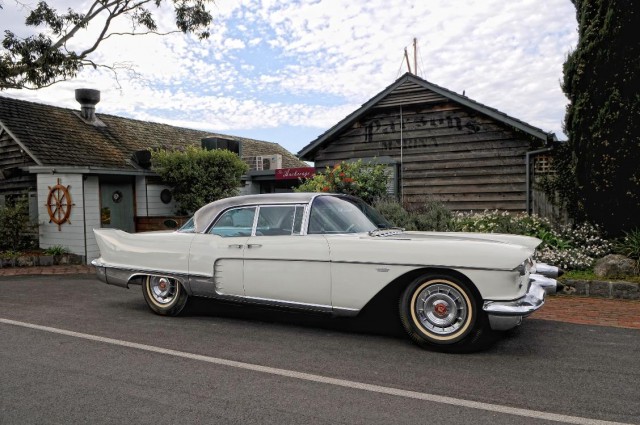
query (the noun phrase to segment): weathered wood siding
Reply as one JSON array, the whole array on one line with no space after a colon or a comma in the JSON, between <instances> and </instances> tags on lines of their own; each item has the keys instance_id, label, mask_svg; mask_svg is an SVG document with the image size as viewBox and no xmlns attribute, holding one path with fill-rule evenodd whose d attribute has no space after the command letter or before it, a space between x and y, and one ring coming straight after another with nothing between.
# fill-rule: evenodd
<instances>
[{"instance_id":1,"label":"weathered wood siding","mask_svg":"<svg viewBox=\"0 0 640 425\"><path fill-rule=\"evenodd\" d=\"M386 156L390 157L400 164L402 155L401 182L401 192L406 204L417 204L429 199L441 201L454 210L473 210L496 209L515 211L524 211L526 207L526 181L525 152L531 149L529 139L501 123L450 101L423 88L407 83L380 101L366 116L338 135L327 145L318 151L315 157L315 166L321 168L345 160Z\"/></svg>"},{"instance_id":2,"label":"weathered wood siding","mask_svg":"<svg viewBox=\"0 0 640 425\"><path fill-rule=\"evenodd\" d=\"M16 169L36 164L29 155L21 151L20 147L7 132L0 128L0 172L5 172L5 177L8 173L8 170L12 170L10 178L0 178L0 196L14 194L23 193L30 189L36 190L36 176L25 172L21 172Z\"/></svg>"}]
</instances>

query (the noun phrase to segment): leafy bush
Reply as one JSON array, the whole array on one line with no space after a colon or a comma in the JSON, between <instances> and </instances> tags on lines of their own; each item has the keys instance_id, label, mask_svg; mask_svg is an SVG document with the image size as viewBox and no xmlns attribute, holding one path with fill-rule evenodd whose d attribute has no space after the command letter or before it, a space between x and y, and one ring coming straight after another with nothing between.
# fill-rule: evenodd
<instances>
[{"instance_id":1,"label":"leafy bush","mask_svg":"<svg viewBox=\"0 0 640 425\"><path fill-rule=\"evenodd\" d=\"M614 246L615 251L620 254L624 255L635 260L640 264L640 228L637 228L629 232L625 232L625 236L621 239L616 242Z\"/></svg>"},{"instance_id":2,"label":"leafy bush","mask_svg":"<svg viewBox=\"0 0 640 425\"><path fill-rule=\"evenodd\" d=\"M187 214L195 211L202 206L210 202L237 194L241 176L248 170L248 166L233 152L226 150L207 150L193 146L189 146L183 151L174 151L162 150L152 151L152 168L162 179L166 183L172 187L173 195L178 205L178 214Z\"/></svg>"},{"instance_id":3,"label":"leafy bush","mask_svg":"<svg viewBox=\"0 0 640 425\"><path fill-rule=\"evenodd\" d=\"M376 203L375 207L394 225L410 230L433 231L450 231L517 234L540 238L542 242L536 253L536 260L553 264L568 270L586 270L591 268L597 259L603 257L612 251L613 245L603 237L599 227L586 223L575 225L555 226L547 219L534 215L530 216L524 213L514 214L504 211L490 211L452 214L443 204L431 201L425 203L423 207L410 211L403 208L397 201L383 200ZM637 259L640 252L640 229L636 232L628 235L625 254ZM631 255L635 251L636 258Z\"/></svg>"},{"instance_id":4,"label":"leafy bush","mask_svg":"<svg viewBox=\"0 0 640 425\"><path fill-rule=\"evenodd\" d=\"M327 167L325 171L305 180L301 185L294 189L297 192L319 192L342 193L356 196L361 198L368 203L372 203L378 199L386 196L388 177L385 171L387 166L380 164L364 164L361 159L355 162L343 162L334 166L333 168Z\"/></svg>"},{"instance_id":5,"label":"leafy bush","mask_svg":"<svg viewBox=\"0 0 640 425\"><path fill-rule=\"evenodd\" d=\"M375 208L383 214L387 220L395 226L411 231L419 230L424 231L445 231L450 230L451 226L452 214L442 203L428 200L418 207L413 208L409 211L403 208L401 204L394 200L386 199L381 199L374 204Z\"/></svg>"},{"instance_id":6,"label":"leafy bush","mask_svg":"<svg viewBox=\"0 0 640 425\"><path fill-rule=\"evenodd\" d=\"M35 234L34 230L35 226L30 223L28 202L26 197L19 197L13 202L6 206L0 207L0 250L7 250L16 251L33 248L36 244Z\"/></svg>"},{"instance_id":7,"label":"leafy bush","mask_svg":"<svg viewBox=\"0 0 640 425\"><path fill-rule=\"evenodd\" d=\"M455 229L461 231L520 234L540 238L542 242L536 253L537 260L555 265L567 270L585 270L591 268L597 259L609 254L612 249L612 244L602 237L602 233L599 227L586 223L573 226L567 225L556 227L547 219L532 215L522 214L509 214L508 212L486 211L482 213L459 213L454 218Z\"/></svg>"},{"instance_id":8,"label":"leafy bush","mask_svg":"<svg viewBox=\"0 0 640 425\"><path fill-rule=\"evenodd\" d=\"M472 232L505 233L524 235L538 237L547 245L555 246L560 243L553 231L553 226L549 220L533 215L530 216L524 213L514 214L504 211L495 210L491 211L464 213L457 213L453 218L453 227L455 231Z\"/></svg>"},{"instance_id":9,"label":"leafy bush","mask_svg":"<svg viewBox=\"0 0 640 425\"><path fill-rule=\"evenodd\" d=\"M66 254L70 252L69 249L61 245L55 245L45 249L44 253L47 255L52 255L54 256Z\"/></svg>"}]
</instances>

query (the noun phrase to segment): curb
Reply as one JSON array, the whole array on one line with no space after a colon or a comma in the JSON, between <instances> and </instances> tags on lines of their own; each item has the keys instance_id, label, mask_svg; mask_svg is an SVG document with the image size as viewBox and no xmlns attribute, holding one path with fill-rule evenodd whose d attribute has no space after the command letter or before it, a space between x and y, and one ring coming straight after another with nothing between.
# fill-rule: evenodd
<instances>
[{"instance_id":1,"label":"curb","mask_svg":"<svg viewBox=\"0 0 640 425\"><path fill-rule=\"evenodd\" d=\"M597 281L575 280L564 280L560 282L564 285L561 294L588 297L592 297L612 299L640 300L640 284L636 283L621 281Z\"/></svg>"},{"instance_id":2,"label":"curb","mask_svg":"<svg viewBox=\"0 0 640 425\"><path fill-rule=\"evenodd\" d=\"M19 267L5 268L0 269L0 277L7 276L26 276L49 275L70 275L91 274L95 274L95 267L88 265L54 265L52 266Z\"/></svg>"}]
</instances>

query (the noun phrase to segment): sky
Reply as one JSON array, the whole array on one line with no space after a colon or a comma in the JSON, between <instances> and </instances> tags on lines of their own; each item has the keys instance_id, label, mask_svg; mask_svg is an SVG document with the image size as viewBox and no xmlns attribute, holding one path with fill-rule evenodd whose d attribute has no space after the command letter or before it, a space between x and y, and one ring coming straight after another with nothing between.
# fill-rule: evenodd
<instances>
[{"instance_id":1,"label":"sky","mask_svg":"<svg viewBox=\"0 0 640 425\"><path fill-rule=\"evenodd\" d=\"M213 17L209 39L202 41L193 36L181 34L110 37L91 57L94 62L119 67L117 77L108 69L87 67L74 79L38 90L7 90L0 95L76 109L75 88L93 88L102 91L97 112L274 142L296 153L395 81L408 70L403 58L406 47L413 63L413 38L417 39L417 76L498 110L565 139L562 126L567 100L560 88L563 61L577 43L576 11L570 0L216 0L209 7ZM23 37L37 30L23 25L28 6L36 0L0 0L0 26ZM174 30L172 9L165 4L159 9L153 9L161 31ZM91 2L63 0L48 0L57 10L87 10ZM95 24L79 34L69 48L85 47L99 28ZM115 28L126 32L131 24L123 20Z\"/></svg>"}]
</instances>

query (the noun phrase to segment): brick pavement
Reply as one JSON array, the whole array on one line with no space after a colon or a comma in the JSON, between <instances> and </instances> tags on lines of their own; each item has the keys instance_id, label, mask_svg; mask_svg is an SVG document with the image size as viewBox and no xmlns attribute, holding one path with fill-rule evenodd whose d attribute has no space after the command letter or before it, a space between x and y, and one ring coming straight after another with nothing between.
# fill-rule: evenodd
<instances>
[{"instance_id":1,"label":"brick pavement","mask_svg":"<svg viewBox=\"0 0 640 425\"><path fill-rule=\"evenodd\" d=\"M544 306L529 318L538 319L560 321L569 323L627 328L640 329L640 300L607 299L603 298L556 295L547 298Z\"/></svg>"},{"instance_id":2,"label":"brick pavement","mask_svg":"<svg viewBox=\"0 0 640 425\"><path fill-rule=\"evenodd\" d=\"M623 328L640 329L640 300L626 300L576 296L556 295L547 298L545 305L530 317L530 319L559 321L570 323L590 325L619 327ZM46 267L4 268L0 269L0 276L43 275L88 274L95 273L95 267L84 265L61 265Z\"/></svg>"}]
</instances>

